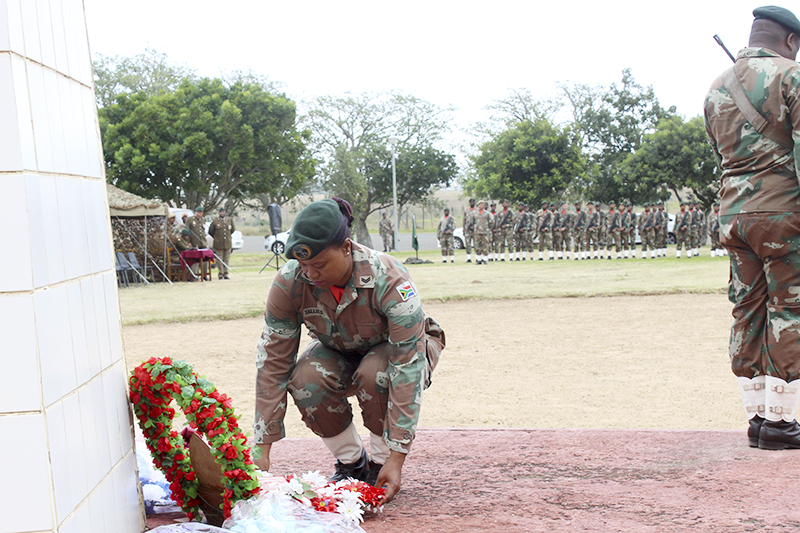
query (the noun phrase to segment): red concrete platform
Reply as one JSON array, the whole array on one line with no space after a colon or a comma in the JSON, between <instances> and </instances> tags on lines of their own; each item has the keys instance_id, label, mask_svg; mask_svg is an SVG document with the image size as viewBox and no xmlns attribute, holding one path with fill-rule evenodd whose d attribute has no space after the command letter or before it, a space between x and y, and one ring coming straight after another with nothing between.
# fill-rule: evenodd
<instances>
[{"instance_id":1,"label":"red concrete platform","mask_svg":"<svg viewBox=\"0 0 800 533\"><path fill-rule=\"evenodd\" d=\"M519 532L560 531L635 532L699 532L796 531L800 526L800 450L766 451L748 447L745 431L668 431L658 430L444 429L420 428L411 454L405 464L402 491L383 513L367 518L363 526L367 532L454 532L477 531ZM272 458L274 474L302 473L308 470L332 471L332 459L318 439L284 439L273 446Z\"/></svg>"}]
</instances>

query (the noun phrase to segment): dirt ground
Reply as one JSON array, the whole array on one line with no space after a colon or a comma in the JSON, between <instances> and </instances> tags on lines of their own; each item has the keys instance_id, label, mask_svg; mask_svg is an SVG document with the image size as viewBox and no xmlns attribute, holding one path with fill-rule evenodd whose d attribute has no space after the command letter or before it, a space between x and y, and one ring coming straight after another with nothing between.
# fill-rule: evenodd
<instances>
[{"instance_id":1,"label":"dirt ground","mask_svg":"<svg viewBox=\"0 0 800 533\"><path fill-rule=\"evenodd\" d=\"M420 427L734 429L742 426L742 419L737 388L728 366L727 343L730 324L730 304L722 294L679 294L675 295L480 301L476 302L423 302L427 313L439 321L446 333L447 345L423 400ZM263 326L263 318L123 327L126 359L131 369L150 356L168 356L188 361L222 391L232 397L245 431L252 427L255 383L255 345ZM292 408L285 419L288 437L313 437Z\"/></svg>"},{"instance_id":2,"label":"dirt ground","mask_svg":"<svg viewBox=\"0 0 800 533\"><path fill-rule=\"evenodd\" d=\"M800 465L800 453L763 451L747 447L737 387L728 366L727 344L731 305L723 294L679 295L446 302L425 302L425 310L443 325L448 343L430 389L425 393L418 437L404 469L402 493L379 515L368 518L363 527L367 532L534 531L723 531L782 530L800 525L797 515L791 511L800 483L787 472ZM229 321L124 327L126 360L131 368L151 355L184 358L233 400L246 432L252 423L255 370L254 347L263 323L260 318ZM322 445L302 424L298 414L290 409L286 422L289 437L273 446L273 474L332 470L332 460ZM776 481L781 490L771 490L767 503L759 492Z\"/></svg>"}]
</instances>

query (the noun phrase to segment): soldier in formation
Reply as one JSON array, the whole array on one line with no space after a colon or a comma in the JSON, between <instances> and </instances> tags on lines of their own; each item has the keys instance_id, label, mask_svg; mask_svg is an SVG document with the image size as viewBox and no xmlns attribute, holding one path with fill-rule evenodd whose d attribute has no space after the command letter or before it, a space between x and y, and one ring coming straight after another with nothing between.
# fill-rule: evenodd
<instances>
[{"instance_id":1,"label":"soldier in formation","mask_svg":"<svg viewBox=\"0 0 800 533\"><path fill-rule=\"evenodd\" d=\"M455 219L450 214L449 208L445 208L444 213L438 224L437 231L437 236L439 240L442 252L443 262L445 264L449 258L451 263L454 263L454 241L453 232L455 229Z\"/></svg>"},{"instance_id":2,"label":"soldier in formation","mask_svg":"<svg viewBox=\"0 0 800 533\"><path fill-rule=\"evenodd\" d=\"M503 210L496 214L494 226L497 230L497 234L499 242L496 248L498 253L495 260L506 261L506 246L510 253L513 249L513 234L514 220L515 216L512 210L510 209L508 200L503 200Z\"/></svg>"},{"instance_id":3,"label":"soldier in formation","mask_svg":"<svg viewBox=\"0 0 800 533\"><path fill-rule=\"evenodd\" d=\"M641 253L642 259L647 259L648 248L652 260L656 257L655 246L655 213L651 211L651 203L645 203L644 208L644 212L638 219L638 229L641 240L642 248Z\"/></svg>"},{"instance_id":4,"label":"soldier in formation","mask_svg":"<svg viewBox=\"0 0 800 533\"><path fill-rule=\"evenodd\" d=\"M621 217L620 213L616 211L616 205L614 201L610 201L607 215L605 219L606 251L607 259L612 259L611 251L612 243L615 248L616 258L620 260L622 256L621 233Z\"/></svg>"},{"instance_id":5,"label":"soldier in formation","mask_svg":"<svg viewBox=\"0 0 800 533\"><path fill-rule=\"evenodd\" d=\"M474 240L474 234L475 215L477 211L475 207L475 199L472 197L469 201L469 207L464 214L463 225L464 243L467 259L467 263L471 262L472 251L475 243Z\"/></svg>"},{"instance_id":6,"label":"soldier in formation","mask_svg":"<svg viewBox=\"0 0 800 533\"><path fill-rule=\"evenodd\" d=\"M379 227L379 232L382 239L384 252L389 252L394 249L393 236L393 226L391 221L384 212L382 215Z\"/></svg>"},{"instance_id":7,"label":"soldier in formation","mask_svg":"<svg viewBox=\"0 0 800 533\"><path fill-rule=\"evenodd\" d=\"M676 259L681 257L682 248L686 247L686 257L692 257L691 242L691 235L692 213L686 210L687 204L686 202L680 202L680 211L676 216L674 231L676 238Z\"/></svg>"},{"instance_id":8,"label":"soldier in formation","mask_svg":"<svg viewBox=\"0 0 800 533\"><path fill-rule=\"evenodd\" d=\"M490 212L485 209L486 205L482 200L478 205L478 210L474 216L474 228L476 259L475 264L487 264L489 249L489 242L492 225L494 221Z\"/></svg>"},{"instance_id":9,"label":"soldier in formation","mask_svg":"<svg viewBox=\"0 0 800 533\"><path fill-rule=\"evenodd\" d=\"M527 236L529 232L528 219L529 219L525 204L521 202L518 205L518 212L515 214L513 230L512 232L515 246L514 256L513 259L517 261L526 260L529 245Z\"/></svg>"}]
</instances>

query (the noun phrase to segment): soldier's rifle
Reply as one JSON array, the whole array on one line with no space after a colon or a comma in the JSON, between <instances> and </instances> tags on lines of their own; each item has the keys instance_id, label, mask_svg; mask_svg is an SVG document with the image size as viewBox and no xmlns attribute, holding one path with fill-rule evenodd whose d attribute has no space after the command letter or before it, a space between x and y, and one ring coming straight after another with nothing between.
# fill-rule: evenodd
<instances>
[{"instance_id":1,"label":"soldier's rifle","mask_svg":"<svg viewBox=\"0 0 800 533\"><path fill-rule=\"evenodd\" d=\"M718 35L714 35L714 39L720 47L724 50L731 60L735 63L735 58L727 48L721 39Z\"/></svg>"},{"instance_id":2,"label":"soldier's rifle","mask_svg":"<svg viewBox=\"0 0 800 533\"><path fill-rule=\"evenodd\" d=\"M538 228L538 231L544 231L545 227L549 224L551 216L551 215L550 211L547 211L543 219Z\"/></svg>"}]
</instances>

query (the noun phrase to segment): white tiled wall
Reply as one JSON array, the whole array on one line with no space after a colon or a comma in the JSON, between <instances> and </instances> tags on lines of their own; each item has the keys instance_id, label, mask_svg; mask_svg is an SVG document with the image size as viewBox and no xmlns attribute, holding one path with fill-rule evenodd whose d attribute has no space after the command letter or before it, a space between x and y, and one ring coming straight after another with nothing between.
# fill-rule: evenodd
<instances>
[{"instance_id":1,"label":"white tiled wall","mask_svg":"<svg viewBox=\"0 0 800 533\"><path fill-rule=\"evenodd\" d=\"M0 365L7 370L0 401L0 480L1 509L21 509L25 512L3 512L0 533L138 533L143 530L125 380L125 370L100 140L93 94L90 58L82 0L0 0L0 196L14 231L1 232L0 245L8 254L0 264Z\"/></svg>"}]
</instances>

